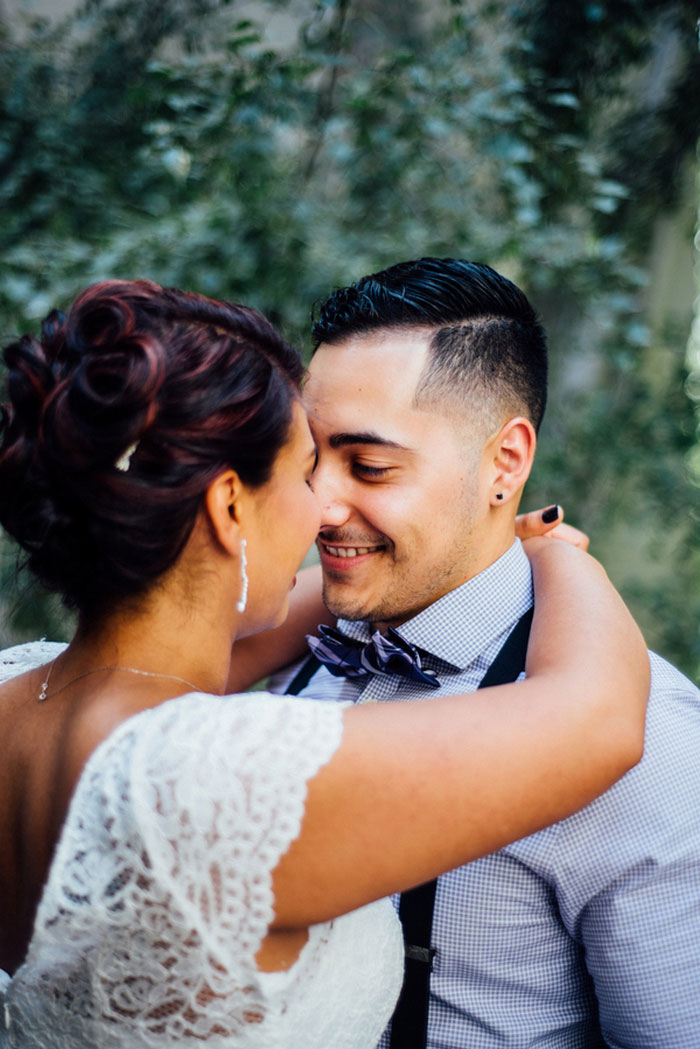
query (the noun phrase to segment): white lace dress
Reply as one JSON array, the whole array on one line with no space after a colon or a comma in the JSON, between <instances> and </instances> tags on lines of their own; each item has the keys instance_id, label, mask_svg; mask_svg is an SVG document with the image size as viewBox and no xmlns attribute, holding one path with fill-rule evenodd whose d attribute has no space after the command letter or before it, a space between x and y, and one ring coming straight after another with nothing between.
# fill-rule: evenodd
<instances>
[{"instance_id":1,"label":"white lace dress","mask_svg":"<svg viewBox=\"0 0 700 1049\"><path fill-rule=\"evenodd\" d=\"M386 900L310 930L309 940L290 971L268 974L258 972L254 959L273 914L271 872L299 832L308 781L338 748L342 730L340 705L258 694L230 697L189 694L128 719L92 753L75 791L45 887L25 962L11 979L0 969L0 1048L5 1049L195 1049L373 1049L391 1014L401 981L402 949L400 930L391 905ZM40 643L0 652L0 682L54 657L59 647Z\"/></svg>"}]
</instances>

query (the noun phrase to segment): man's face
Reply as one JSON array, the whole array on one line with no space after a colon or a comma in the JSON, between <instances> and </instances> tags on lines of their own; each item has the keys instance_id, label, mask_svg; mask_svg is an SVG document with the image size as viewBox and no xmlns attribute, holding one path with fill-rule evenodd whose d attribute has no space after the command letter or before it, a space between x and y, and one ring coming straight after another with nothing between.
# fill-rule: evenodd
<instances>
[{"instance_id":1,"label":"man's face","mask_svg":"<svg viewBox=\"0 0 700 1049\"><path fill-rule=\"evenodd\" d=\"M324 579L324 598L330 611L346 619L365 619L381 625L402 623L486 567L481 548L488 510L484 437L478 425L470 433L468 417L463 423L435 407L419 409L412 402L428 354L429 331L397 329L354 337L341 344L321 345L311 361L304 397L319 458L312 483L321 505L321 526L318 541Z\"/></svg>"}]
</instances>

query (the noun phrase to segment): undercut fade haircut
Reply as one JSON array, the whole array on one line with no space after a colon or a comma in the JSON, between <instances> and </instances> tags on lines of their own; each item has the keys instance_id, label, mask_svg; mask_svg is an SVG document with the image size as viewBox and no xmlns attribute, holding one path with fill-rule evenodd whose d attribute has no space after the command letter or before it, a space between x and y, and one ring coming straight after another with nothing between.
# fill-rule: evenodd
<instances>
[{"instance_id":1,"label":"undercut fade haircut","mask_svg":"<svg viewBox=\"0 0 700 1049\"><path fill-rule=\"evenodd\" d=\"M318 309L312 328L314 350L322 343L333 345L357 336L399 328L431 331L430 354L416 391L416 405L422 407L442 405L448 410L473 409L476 402L489 425L504 413L525 415L538 430L545 410L547 390L547 349L545 332L529 300L515 284L485 264L450 258L427 257L399 264L362 278L349 286L335 291Z\"/></svg>"}]
</instances>

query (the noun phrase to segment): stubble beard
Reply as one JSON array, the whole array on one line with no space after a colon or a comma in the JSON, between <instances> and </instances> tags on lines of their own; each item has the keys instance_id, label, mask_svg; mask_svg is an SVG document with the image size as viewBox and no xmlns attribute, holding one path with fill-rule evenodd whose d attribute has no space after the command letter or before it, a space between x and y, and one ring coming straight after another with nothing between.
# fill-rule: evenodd
<instances>
[{"instance_id":1,"label":"stubble beard","mask_svg":"<svg viewBox=\"0 0 700 1049\"><path fill-rule=\"evenodd\" d=\"M411 577L410 566L407 570L408 576L401 579L390 579L382 594L363 604L361 596L353 597L346 586L323 579L323 600L331 614L347 621L364 621L374 624L384 624L390 626L399 626L419 613L455 587L452 581L452 575L445 566L438 566L429 574L430 582L419 588Z\"/></svg>"}]
</instances>

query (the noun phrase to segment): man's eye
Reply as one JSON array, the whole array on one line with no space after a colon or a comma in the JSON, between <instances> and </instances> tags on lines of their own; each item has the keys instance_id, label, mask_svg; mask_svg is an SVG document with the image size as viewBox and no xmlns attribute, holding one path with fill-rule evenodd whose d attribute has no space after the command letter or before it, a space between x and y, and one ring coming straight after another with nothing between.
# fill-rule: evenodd
<instances>
[{"instance_id":1,"label":"man's eye","mask_svg":"<svg viewBox=\"0 0 700 1049\"><path fill-rule=\"evenodd\" d=\"M392 468L388 467L375 467L357 461L354 465L355 472L364 477L369 478L380 478L388 474Z\"/></svg>"}]
</instances>

